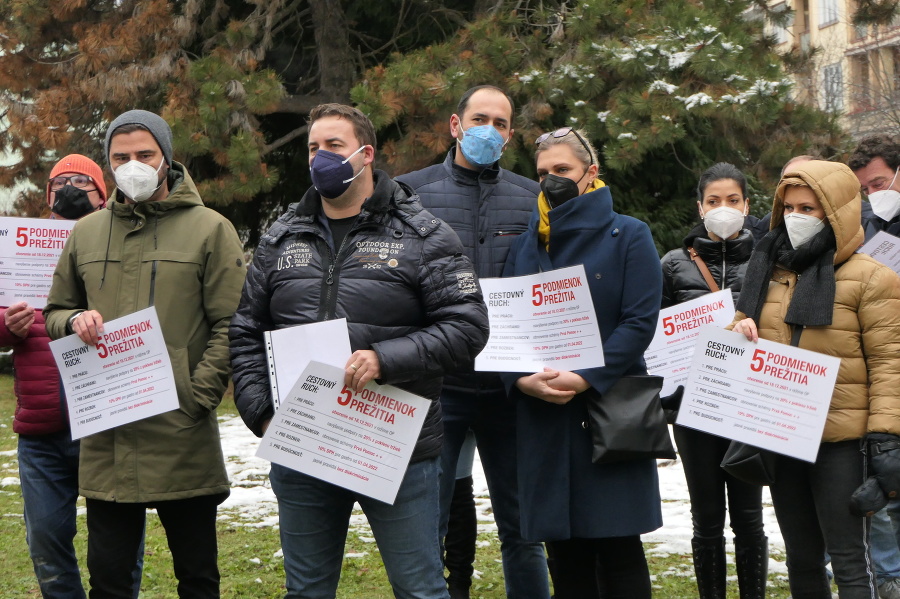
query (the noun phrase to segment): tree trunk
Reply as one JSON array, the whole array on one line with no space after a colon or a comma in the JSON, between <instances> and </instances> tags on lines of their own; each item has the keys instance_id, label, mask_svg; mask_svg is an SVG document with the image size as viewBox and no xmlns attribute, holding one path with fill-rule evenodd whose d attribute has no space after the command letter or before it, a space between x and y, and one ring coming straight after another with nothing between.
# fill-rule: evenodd
<instances>
[{"instance_id":1,"label":"tree trunk","mask_svg":"<svg viewBox=\"0 0 900 599\"><path fill-rule=\"evenodd\" d=\"M350 89L356 78L356 71L353 54L350 44L350 35L341 3L333 0L309 0L318 56L320 95L332 102L348 102Z\"/></svg>"}]
</instances>

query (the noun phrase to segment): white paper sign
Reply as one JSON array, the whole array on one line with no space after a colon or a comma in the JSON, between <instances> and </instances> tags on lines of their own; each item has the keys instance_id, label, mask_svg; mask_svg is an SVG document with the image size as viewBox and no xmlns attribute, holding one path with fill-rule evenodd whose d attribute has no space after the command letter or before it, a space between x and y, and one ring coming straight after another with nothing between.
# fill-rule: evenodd
<instances>
[{"instance_id":1,"label":"white paper sign","mask_svg":"<svg viewBox=\"0 0 900 599\"><path fill-rule=\"evenodd\" d=\"M323 363L343 368L352 354L346 318L305 324L265 332L265 339L271 389L274 407L278 409L282 395L290 391L310 361L314 359Z\"/></svg>"},{"instance_id":2,"label":"white paper sign","mask_svg":"<svg viewBox=\"0 0 900 599\"><path fill-rule=\"evenodd\" d=\"M49 343L61 376L66 395L72 438L76 439L179 408L179 403L170 360L154 306L103 324L105 332L96 347L88 346L74 334Z\"/></svg>"},{"instance_id":3,"label":"white paper sign","mask_svg":"<svg viewBox=\"0 0 900 599\"><path fill-rule=\"evenodd\" d=\"M480 279L480 283L488 309L490 324L490 337L485 348L475 359L475 371L522 372L540 372L546 367L563 370L574 370L604 366L602 342L591 296L583 266L579 265L520 277Z\"/></svg>"},{"instance_id":4,"label":"white paper sign","mask_svg":"<svg viewBox=\"0 0 900 599\"><path fill-rule=\"evenodd\" d=\"M761 339L756 343L747 340L744 335L713 327L705 327L697 339L692 366L676 424L747 443L810 462L816 459L840 363L839 358Z\"/></svg>"},{"instance_id":5,"label":"white paper sign","mask_svg":"<svg viewBox=\"0 0 900 599\"><path fill-rule=\"evenodd\" d=\"M861 247L857 252L868 255L900 274L900 238L897 237L883 231L880 231Z\"/></svg>"},{"instance_id":6,"label":"white paper sign","mask_svg":"<svg viewBox=\"0 0 900 599\"><path fill-rule=\"evenodd\" d=\"M354 393L343 386L344 368L313 361L306 367L295 385L282 401L262 440L256 455L273 462L336 485L390 504L394 502L431 402L426 399L389 385L379 385L371 381L361 393Z\"/></svg>"},{"instance_id":7,"label":"white paper sign","mask_svg":"<svg viewBox=\"0 0 900 599\"><path fill-rule=\"evenodd\" d=\"M19 301L27 301L30 306L40 309L45 307L55 268L66 241L76 221L6 217L0 217L0 306L9 306Z\"/></svg>"},{"instance_id":8,"label":"white paper sign","mask_svg":"<svg viewBox=\"0 0 900 599\"><path fill-rule=\"evenodd\" d=\"M654 338L644 355L649 374L663 376L665 381L660 396L668 396L686 382L691 365L695 341L703 326L710 325L722 328L731 323L735 313L731 290L722 290L661 310Z\"/></svg>"}]
</instances>

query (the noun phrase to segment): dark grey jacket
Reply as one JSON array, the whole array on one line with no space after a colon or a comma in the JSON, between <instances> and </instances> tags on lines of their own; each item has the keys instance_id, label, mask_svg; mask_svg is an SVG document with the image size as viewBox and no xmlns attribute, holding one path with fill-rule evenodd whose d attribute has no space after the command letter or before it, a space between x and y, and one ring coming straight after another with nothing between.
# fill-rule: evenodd
<instances>
[{"instance_id":1,"label":"dark grey jacket","mask_svg":"<svg viewBox=\"0 0 900 599\"><path fill-rule=\"evenodd\" d=\"M875 215L871 208L871 204L867 201L862 202L861 221L864 229L865 241L869 241L873 237L880 231L884 231L895 236L900 236L900 215L890 221L886 221Z\"/></svg>"},{"instance_id":2,"label":"dark grey jacket","mask_svg":"<svg viewBox=\"0 0 900 599\"><path fill-rule=\"evenodd\" d=\"M720 289L731 289L735 306L738 301L749 258L755 244L755 240L750 229L743 229L735 239L717 242L710 239L702 222L696 226L685 238L683 247L669 252L662 258L663 286L662 309L691 300L711 292L697 265L690 258L688 248L693 247L704 261L710 272Z\"/></svg>"},{"instance_id":3,"label":"dark grey jacket","mask_svg":"<svg viewBox=\"0 0 900 599\"><path fill-rule=\"evenodd\" d=\"M379 357L382 384L392 384L432 400L439 397L444 372L469 367L486 342L489 330L486 310L470 260L464 256L458 238L448 226L421 208L412 191L394 182L383 171L375 171L375 190L339 248L332 248L318 193L312 187L299 203L291 205L262 238L248 273L239 308L231 322L230 335L236 405L248 427L260 436L262 423L273 415L262 332L295 325L338 318L347 318L352 350L373 349ZM439 402L432 402L412 459L420 460L440 454L442 431Z\"/></svg>"},{"instance_id":4,"label":"dark grey jacket","mask_svg":"<svg viewBox=\"0 0 900 599\"><path fill-rule=\"evenodd\" d=\"M443 163L397 177L397 181L403 182L413 188L427 210L451 226L459 236L466 254L472 262L479 277L500 277L512 242L526 230L540 190L538 183L494 165L479 172L463 168L454 163L455 145L447 155ZM473 374L471 367L445 378L445 387L456 390L499 390L504 387L495 373Z\"/></svg>"}]
</instances>

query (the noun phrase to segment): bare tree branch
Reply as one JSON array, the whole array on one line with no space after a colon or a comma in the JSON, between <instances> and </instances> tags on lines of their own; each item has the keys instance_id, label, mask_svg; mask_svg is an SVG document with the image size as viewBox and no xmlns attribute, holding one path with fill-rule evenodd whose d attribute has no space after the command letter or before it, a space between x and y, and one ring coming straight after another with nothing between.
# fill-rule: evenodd
<instances>
[{"instance_id":1,"label":"bare tree branch","mask_svg":"<svg viewBox=\"0 0 900 599\"><path fill-rule=\"evenodd\" d=\"M308 129L307 125L295 129L284 136L265 146L260 155L266 155L282 146L307 133Z\"/></svg>"}]
</instances>

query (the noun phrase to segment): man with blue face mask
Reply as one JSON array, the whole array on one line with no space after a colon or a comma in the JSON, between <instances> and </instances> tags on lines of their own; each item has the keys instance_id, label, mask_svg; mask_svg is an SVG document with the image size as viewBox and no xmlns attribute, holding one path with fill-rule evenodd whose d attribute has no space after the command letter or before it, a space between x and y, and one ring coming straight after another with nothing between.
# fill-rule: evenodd
<instances>
[{"instance_id":1,"label":"man with blue face mask","mask_svg":"<svg viewBox=\"0 0 900 599\"><path fill-rule=\"evenodd\" d=\"M874 135L864 138L860 142L848 161L848 165L860 181L861 190L867 195L868 202L863 202L862 211L862 220L866 242L879 231L884 231L895 236L900 236L900 179L897 175L900 164L900 144L888 135Z\"/></svg>"},{"instance_id":2,"label":"man with blue face mask","mask_svg":"<svg viewBox=\"0 0 900 599\"><path fill-rule=\"evenodd\" d=\"M512 241L526 229L540 189L539 184L500 167L498 162L513 133L514 106L511 98L501 89L487 84L468 89L461 98L455 114L450 117L450 133L456 142L442 163L401 176L396 179L413 187L427 209L451 225L460 237L467 255L474 263L478 277L499 277ZM494 516L498 527L507 595L511 599L549 599L547 564L542 544L523 540L520 532L516 461L516 411L496 373L474 373L470 367L445 377L441 399L444 421L444 447L442 453L441 504L441 537L446 536L458 457L468 429L474 430L479 455L488 483ZM453 599L468 599L470 579L457 579L451 571L448 583Z\"/></svg>"},{"instance_id":3,"label":"man with blue face mask","mask_svg":"<svg viewBox=\"0 0 900 599\"><path fill-rule=\"evenodd\" d=\"M228 325L237 305L244 277L243 248L233 226L223 216L205 206L185 166L173 160L172 130L160 116L143 110L131 110L111 121L105 140L106 155L117 187L104 208L83 217L70 235L59 259L44 314L49 337L56 339L75 333L85 344L96 347L107 322L151 306L155 307L172 366L179 408L82 438L78 490L86 498L90 597L132 598L134 558L142 544L147 509L155 509L165 530L180 598L211 599L219 597L216 528L217 506L228 496L230 487L225 470L216 411L228 385Z\"/></svg>"},{"instance_id":4,"label":"man with blue face mask","mask_svg":"<svg viewBox=\"0 0 900 599\"><path fill-rule=\"evenodd\" d=\"M230 331L236 405L249 429L261 437L274 415L263 331L346 317L352 355L346 357L344 384L358 393L370 380L399 387L432 400L395 501L391 505L274 463L269 477L279 505L279 522L288 598L336 597L348 526L354 504L358 502L369 521L395 597L415 599L447 599L440 558L438 482L442 429L439 398L443 374L471 364L489 336L487 314L472 265L451 228L423 209L410 188L391 180L387 173L372 168L377 148L373 123L358 109L339 104L323 104L310 111L308 135L309 165L313 186L274 223L259 242Z\"/></svg>"}]
</instances>

